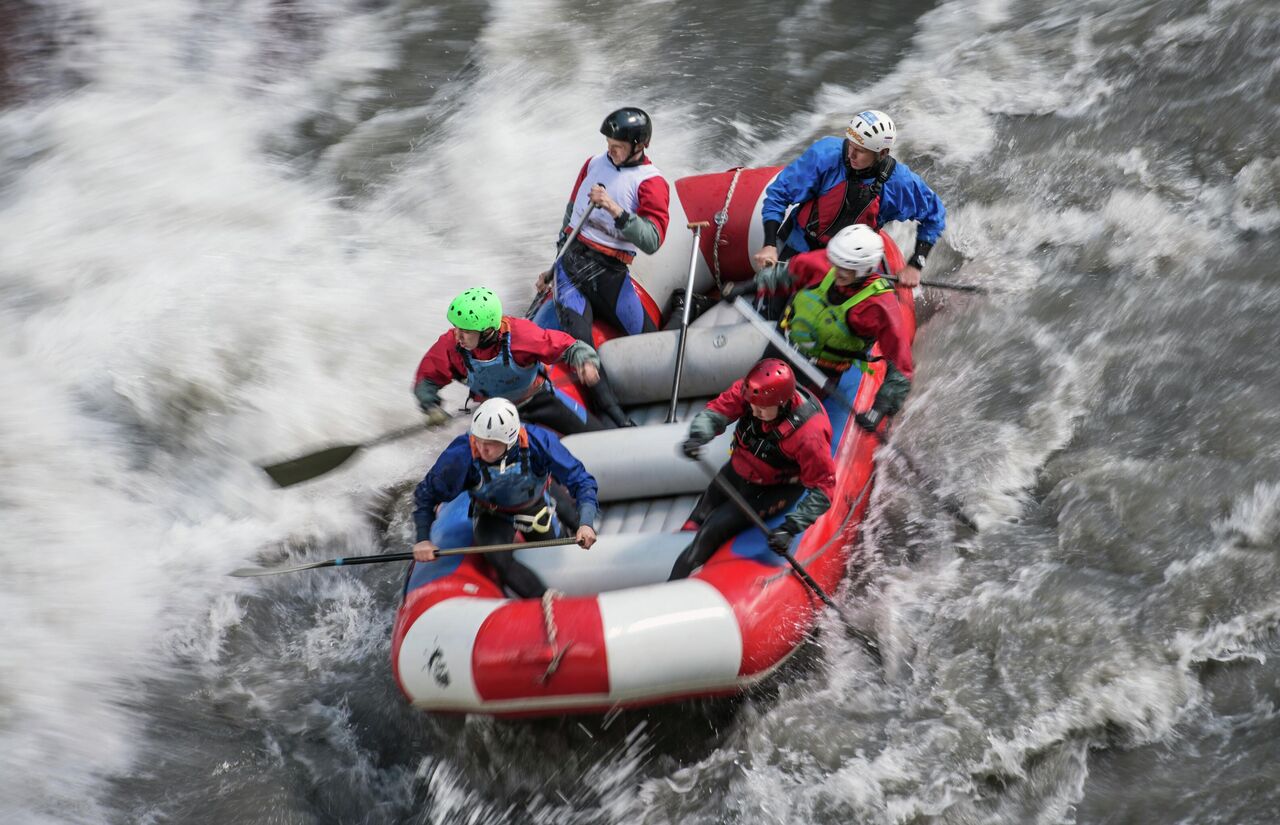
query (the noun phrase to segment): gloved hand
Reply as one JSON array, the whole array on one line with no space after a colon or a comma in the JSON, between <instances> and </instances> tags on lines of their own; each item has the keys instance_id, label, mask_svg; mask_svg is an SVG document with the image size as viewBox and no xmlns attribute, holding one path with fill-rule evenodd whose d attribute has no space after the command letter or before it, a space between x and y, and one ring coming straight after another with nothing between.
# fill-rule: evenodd
<instances>
[{"instance_id":1,"label":"gloved hand","mask_svg":"<svg viewBox=\"0 0 1280 825\"><path fill-rule=\"evenodd\" d=\"M877 429L884 417L884 413L874 408L865 412L856 414L854 420L859 427L868 432L874 433Z\"/></svg>"},{"instance_id":2,"label":"gloved hand","mask_svg":"<svg viewBox=\"0 0 1280 825\"><path fill-rule=\"evenodd\" d=\"M772 293L791 286L792 278L787 270L787 263L776 263L770 266L763 267L756 275L754 281L758 292Z\"/></svg>"},{"instance_id":3,"label":"gloved hand","mask_svg":"<svg viewBox=\"0 0 1280 825\"><path fill-rule=\"evenodd\" d=\"M444 423L450 419L450 415L442 408L438 405L432 405L423 409L426 419L427 426L437 426Z\"/></svg>"},{"instance_id":4,"label":"gloved hand","mask_svg":"<svg viewBox=\"0 0 1280 825\"><path fill-rule=\"evenodd\" d=\"M767 539L770 549L779 555L786 555L790 547L793 536L785 527L779 527L770 532Z\"/></svg>"},{"instance_id":5,"label":"gloved hand","mask_svg":"<svg viewBox=\"0 0 1280 825\"><path fill-rule=\"evenodd\" d=\"M693 461L699 460L702 454L706 442L694 437L690 437L681 444L681 449L685 457Z\"/></svg>"},{"instance_id":6,"label":"gloved hand","mask_svg":"<svg viewBox=\"0 0 1280 825\"><path fill-rule=\"evenodd\" d=\"M425 380L421 380L414 387L414 394L420 408L424 413L428 413L430 408L439 406L440 398L439 396L440 388L432 382Z\"/></svg>"}]
</instances>

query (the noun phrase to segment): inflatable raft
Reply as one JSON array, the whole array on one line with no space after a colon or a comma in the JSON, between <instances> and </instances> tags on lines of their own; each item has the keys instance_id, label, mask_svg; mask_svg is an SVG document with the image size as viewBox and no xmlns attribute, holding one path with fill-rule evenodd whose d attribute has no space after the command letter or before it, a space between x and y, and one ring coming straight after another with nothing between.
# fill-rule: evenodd
<instances>
[{"instance_id":1,"label":"inflatable raft","mask_svg":"<svg viewBox=\"0 0 1280 825\"><path fill-rule=\"evenodd\" d=\"M676 558L694 535L680 530L710 477L678 452L690 419L708 400L747 372L765 349L765 339L722 304L691 325L676 424L666 424L678 333L669 331L619 338L597 329L601 356L616 392L639 427L568 436L563 442L597 478L600 494L599 541L588 551L575 546L519 551L517 556L553 589L542 599L507 598L481 556L455 556L411 566L393 629L392 661L395 678L411 704L424 710L518 716L607 711L691 698L730 695L757 683L782 665L812 630L823 606L753 527L725 543L689 579L666 582ZM748 253L761 245L758 215L764 190L778 169L739 169L677 180L668 240L656 256L638 259L633 274L654 317L688 276L693 235L684 229L686 222L725 217L702 235L697 264L697 291L714 291L724 282L752 277ZM793 542L792 553L824 590L835 591L842 577L871 492L876 441L853 424L851 411L828 399L837 476L831 509ZM438 547L457 547L472 544L466 494L442 507L431 533ZM858 411L868 409L883 378L884 364L874 361L869 372L849 370L840 387ZM709 446L706 461L716 467L728 460L732 428ZM894 271L903 264L899 249L886 235L886 258ZM914 330L911 294L899 289L899 299ZM577 394L568 375L555 376L562 389ZM553 326L554 316L543 311L536 320ZM774 527L786 516L782 512L767 521Z\"/></svg>"}]
</instances>

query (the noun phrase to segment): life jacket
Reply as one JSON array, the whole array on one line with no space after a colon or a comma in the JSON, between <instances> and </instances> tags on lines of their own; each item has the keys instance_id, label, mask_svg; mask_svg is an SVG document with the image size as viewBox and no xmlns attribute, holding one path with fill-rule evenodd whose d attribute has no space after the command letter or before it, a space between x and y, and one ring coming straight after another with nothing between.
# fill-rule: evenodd
<instances>
[{"instance_id":1,"label":"life jacket","mask_svg":"<svg viewBox=\"0 0 1280 825\"><path fill-rule=\"evenodd\" d=\"M472 456L472 463L480 480L468 490L474 509L510 516L516 527L524 532L545 533L550 529L555 512L554 500L550 494L550 474L539 475L533 470L527 429L521 426L517 442L495 465L481 460L474 436L469 439Z\"/></svg>"},{"instance_id":2,"label":"life jacket","mask_svg":"<svg viewBox=\"0 0 1280 825\"><path fill-rule=\"evenodd\" d=\"M663 175L656 165L649 163L615 167L606 152L590 159L575 198L569 226L576 226L588 207L590 190L595 183L604 184L611 198L627 212L635 213L639 204L639 185L649 179ZM613 216L606 209L595 209L577 239L585 245L629 263L640 249L626 239L615 225Z\"/></svg>"},{"instance_id":3,"label":"life jacket","mask_svg":"<svg viewBox=\"0 0 1280 825\"><path fill-rule=\"evenodd\" d=\"M859 223L865 224L876 230L880 228L879 214L881 195L884 185L892 174L896 165L895 158L889 157L879 164L880 169L873 178L854 181L852 186L848 176L829 190L799 205L795 211L795 222L804 232L810 249L824 248L841 229Z\"/></svg>"},{"instance_id":4,"label":"life jacket","mask_svg":"<svg viewBox=\"0 0 1280 825\"><path fill-rule=\"evenodd\" d=\"M830 369L847 370L855 361L861 362L865 371L873 339L860 337L849 328L847 321L848 312L855 306L875 296L893 291L891 284L883 277L874 277L851 297L839 304L832 304L827 297L837 278L834 266L816 287L802 290L797 293L787 308L780 325L793 345L820 366Z\"/></svg>"},{"instance_id":5,"label":"life jacket","mask_svg":"<svg viewBox=\"0 0 1280 825\"><path fill-rule=\"evenodd\" d=\"M467 383L473 396L480 399L502 397L517 403L526 399L534 388L542 383L541 364L535 361L525 368L515 363L511 353L509 324L504 317L499 329L498 353L492 358L485 360L475 359L474 354L458 344L457 349L467 370Z\"/></svg>"},{"instance_id":6,"label":"life jacket","mask_svg":"<svg viewBox=\"0 0 1280 825\"><path fill-rule=\"evenodd\" d=\"M805 388L799 386L797 390L804 400L798 405L793 403L785 413L780 413L782 419L777 426L767 430L763 429L765 424L749 412L741 417L736 424L734 435L734 450L741 450L755 456L763 462L778 471L782 481L798 477L800 468L798 463L782 450L781 445L791 435L822 409L816 397Z\"/></svg>"}]
</instances>

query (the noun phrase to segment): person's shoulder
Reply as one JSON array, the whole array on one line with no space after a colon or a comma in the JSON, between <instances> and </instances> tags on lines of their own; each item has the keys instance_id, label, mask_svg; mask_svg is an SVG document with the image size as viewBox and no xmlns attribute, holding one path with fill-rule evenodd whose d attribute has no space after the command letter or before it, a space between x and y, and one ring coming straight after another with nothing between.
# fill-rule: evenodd
<instances>
[{"instance_id":1,"label":"person's shoulder","mask_svg":"<svg viewBox=\"0 0 1280 825\"><path fill-rule=\"evenodd\" d=\"M535 444L545 449L555 446L561 446L559 436L551 430L541 425L533 423L527 423L524 425L530 444Z\"/></svg>"},{"instance_id":2,"label":"person's shoulder","mask_svg":"<svg viewBox=\"0 0 1280 825\"><path fill-rule=\"evenodd\" d=\"M927 186L922 177L912 169L906 162L895 159L895 165L886 182L889 184L910 185Z\"/></svg>"},{"instance_id":3,"label":"person's shoulder","mask_svg":"<svg viewBox=\"0 0 1280 825\"><path fill-rule=\"evenodd\" d=\"M464 432L453 439L441 452L435 463L434 468L448 467L470 459L471 451L469 440L469 433Z\"/></svg>"}]
</instances>

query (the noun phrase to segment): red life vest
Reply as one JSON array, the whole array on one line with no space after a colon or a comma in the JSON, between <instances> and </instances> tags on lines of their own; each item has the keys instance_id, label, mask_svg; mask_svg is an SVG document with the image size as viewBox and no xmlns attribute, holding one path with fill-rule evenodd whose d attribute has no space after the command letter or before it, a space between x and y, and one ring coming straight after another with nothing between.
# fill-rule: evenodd
<instances>
[{"instance_id":1,"label":"red life vest","mask_svg":"<svg viewBox=\"0 0 1280 825\"><path fill-rule=\"evenodd\" d=\"M799 404L793 403L776 428L766 431L762 422L749 412L737 421L734 436L734 450L751 454L777 473L773 483L785 483L799 477L800 465L782 450L781 444L822 409L817 399L804 388L796 388L803 401Z\"/></svg>"},{"instance_id":2,"label":"red life vest","mask_svg":"<svg viewBox=\"0 0 1280 825\"><path fill-rule=\"evenodd\" d=\"M856 181L852 187L848 177L824 193L799 205L795 211L795 219L805 233L811 249L824 248L835 234L845 227L859 223L865 224L876 230L880 228L879 212L881 192L896 166L896 161L890 156L881 165L881 169L870 182Z\"/></svg>"}]
</instances>

